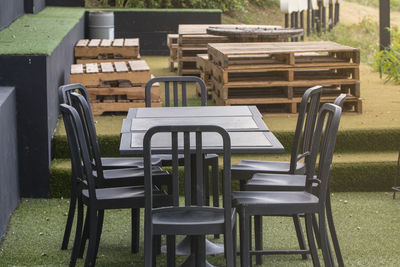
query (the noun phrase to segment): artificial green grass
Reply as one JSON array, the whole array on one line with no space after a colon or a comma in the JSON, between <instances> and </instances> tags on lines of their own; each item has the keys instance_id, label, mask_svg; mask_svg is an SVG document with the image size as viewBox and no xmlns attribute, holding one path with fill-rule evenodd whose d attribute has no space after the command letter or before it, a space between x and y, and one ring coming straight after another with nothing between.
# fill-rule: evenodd
<instances>
[{"instance_id":1,"label":"artificial green grass","mask_svg":"<svg viewBox=\"0 0 400 267\"><path fill-rule=\"evenodd\" d=\"M396 251L400 244L398 236L398 226L400 219L400 199L393 200L391 193L381 192L374 193L332 193L332 202L336 228L346 266L397 266L400 261L400 254ZM60 250L61 243L68 207L68 199L51 199L47 200L23 199L11 218L7 233L0 247L0 266L66 266L69 262L72 240L68 250L64 251ZM105 220L96 266L143 266L143 233L141 237L141 245L139 254L130 254L130 210L115 210L105 212ZM297 243L291 218L279 218L269 217L264 219L264 249L288 248L297 249ZM312 266L311 260L303 261L299 255L277 255L275 256L264 256L264 266ZM207 257L211 263L217 266L226 266L222 255ZM165 255L161 255L158 260L159 266L165 265ZM182 262L185 258L178 256L178 263ZM83 260L79 260L77 266L83 265ZM209 237L214 242L222 242L222 238L216 241Z\"/></svg>"},{"instance_id":2,"label":"artificial green grass","mask_svg":"<svg viewBox=\"0 0 400 267\"><path fill-rule=\"evenodd\" d=\"M22 16L15 21L8 27L0 31L0 55L6 55L15 54L19 55L24 54L37 54L50 55L62 40L79 21L84 15L85 10L80 8L66 8L48 7L36 14L26 14Z\"/></svg>"}]
</instances>

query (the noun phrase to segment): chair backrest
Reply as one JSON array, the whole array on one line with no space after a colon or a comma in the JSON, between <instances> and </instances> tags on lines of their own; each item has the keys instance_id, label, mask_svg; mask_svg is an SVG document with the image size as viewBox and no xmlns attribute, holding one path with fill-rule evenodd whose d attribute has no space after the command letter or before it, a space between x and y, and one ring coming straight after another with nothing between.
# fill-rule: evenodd
<instances>
[{"instance_id":1,"label":"chair backrest","mask_svg":"<svg viewBox=\"0 0 400 267\"><path fill-rule=\"evenodd\" d=\"M307 191L312 192L312 183L317 182L319 183L318 191L317 194L319 197L320 204L325 203L327 191L329 183L329 178L336 139L337 134L342 111L341 107L334 104L326 103L320 108L318 119L313 137L310 156L306 159L308 160L306 173L307 181ZM319 159L317 172L315 172L316 162L319 155Z\"/></svg>"},{"instance_id":2,"label":"chair backrest","mask_svg":"<svg viewBox=\"0 0 400 267\"><path fill-rule=\"evenodd\" d=\"M341 94L335 99L334 104L342 108L343 108L343 105L345 100L347 96L347 95L343 93Z\"/></svg>"},{"instance_id":3,"label":"chair backrest","mask_svg":"<svg viewBox=\"0 0 400 267\"><path fill-rule=\"evenodd\" d=\"M88 147L86 143L86 136L85 138L82 122L78 113L75 108L69 105L65 104L60 104L60 110L63 116L63 120L65 125L66 132L70 150L72 167L75 171L75 175L71 176L76 180L71 183L77 183L77 189L87 187L89 191L89 196L94 199L96 198L96 194L95 190L96 186L96 182L92 174L92 166L89 155Z\"/></svg>"},{"instance_id":4,"label":"chair backrest","mask_svg":"<svg viewBox=\"0 0 400 267\"><path fill-rule=\"evenodd\" d=\"M184 154L184 174L183 185L185 197L185 206L189 206L193 205L202 206L205 204L204 199L204 192L203 183L204 185L203 164L204 150L203 140L210 138L217 138L221 140L221 154L223 154L223 200L223 205L225 209L225 215L230 217L231 209L231 146L230 137L226 130L218 126L199 125L195 126L157 126L150 129L145 134L143 143L144 151L145 180L146 200L145 204L146 212L146 220L151 220L149 212L153 206L152 187L153 187L150 158L151 160L152 149L151 145L156 133L159 139L161 135L166 135L166 141L163 145L164 152L172 155L172 182L173 206L179 206L179 189L178 166L178 154Z\"/></svg>"},{"instance_id":5,"label":"chair backrest","mask_svg":"<svg viewBox=\"0 0 400 267\"><path fill-rule=\"evenodd\" d=\"M87 90L85 86L79 83L74 83L76 84L72 84L64 85L60 86L58 90L59 98L59 103L62 104L66 104L71 105L71 101L70 97L71 93L75 93L73 92L80 93L85 98L88 103L89 101L89 99Z\"/></svg>"},{"instance_id":6,"label":"chair backrest","mask_svg":"<svg viewBox=\"0 0 400 267\"><path fill-rule=\"evenodd\" d=\"M151 107L151 89L154 83L164 84L165 96L165 106L168 107L172 106L170 94L172 93L173 102L173 106L179 106L179 84L181 91L181 100L182 106L187 106L187 83L196 83L200 86L201 92L201 105L206 107L207 103L207 99L206 101L207 93L206 86L204 82L201 78L193 76L167 76L165 77L157 77L152 79L148 81L145 87L145 99L146 107ZM171 93L170 84L172 84L172 91Z\"/></svg>"},{"instance_id":7,"label":"chair backrest","mask_svg":"<svg viewBox=\"0 0 400 267\"><path fill-rule=\"evenodd\" d=\"M312 137L314 132L316 119L320 102L322 91L322 86L316 86L306 90L302 98L299 109L298 116L291 154L290 167L289 173L295 173L298 161L303 157L307 158L310 150Z\"/></svg>"},{"instance_id":8,"label":"chair backrest","mask_svg":"<svg viewBox=\"0 0 400 267\"><path fill-rule=\"evenodd\" d=\"M86 100L83 95L74 92L70 94L71 104L76 110L80 117L82 123L85 139L86 137L86 143L88 146L88 151L90 160L94 164L97 174L100 183L104 180L103 171L101 160L101 155L97 137L96 130L94 123L93 117L91 112L89 103Z\"/></svg>"}]
</instances>

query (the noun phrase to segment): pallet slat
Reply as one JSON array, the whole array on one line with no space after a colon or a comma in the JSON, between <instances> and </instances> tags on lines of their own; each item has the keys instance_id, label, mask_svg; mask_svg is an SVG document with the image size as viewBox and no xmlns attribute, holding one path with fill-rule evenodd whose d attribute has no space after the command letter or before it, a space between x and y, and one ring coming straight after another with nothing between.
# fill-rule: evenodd
<instances>
[{"instance_id":1,"label":"pallet slat","mask_svg":"<svg viewBox=\"0 0 400 267\"><path fill-rule=\"evenodd\" d=\"M124 39L114 39L112 46L115 47L122 47L124 43Z\"/></svg>"},{"instance_id":2,"label":"pallet slat","mask_svg":"<svg viewBox=\"0 0 400 267\"><path fill-rule=\"evenodd\" d=\"M99 72L98 68L98 64L96 63L88 63L90 64L86 64L86 73L97 73Z\"/></svg>"},{"instance_id":3,"label":"pallet slat","mask_svg":"<svg viewBox=\"0 0 400 267\"><path fill-rule=\"evenodd\" d=\"M101 64L100 62L102 72L105 73L110 72L114 72L114 70L113 66L111 62L102 62Z\"/></svg>"},{"instance_id":4,"label":"pallet slat","mask_svg":"<svg viewBox=\"0 0 400 267\"><path fill-rule=\"evenodd\" d=\"M101 41L100 39L93 39L88 43L88 47L95 47L99 46L99 45Z\"/></svg>"},{"instance_id":5,"label":"pallet slat","mask_svg":"<svg viewBox=\"0 0 400 267\"><path fill-rule=\"evenodd\" d=\"M115 62L114 64L117 72L128 72L128 68L125 62Z\"/></svg>"},{"instance_id":6,"label":"pallet slat","mask_svg":"<svg viewBox=\"0 0 400 267\"><path fill-rule=\"evenodd\" d=\"M102 39L100 46L103 47L107 47L111 46L112 40L110 39Z\"/></svg>"}]
</instances>

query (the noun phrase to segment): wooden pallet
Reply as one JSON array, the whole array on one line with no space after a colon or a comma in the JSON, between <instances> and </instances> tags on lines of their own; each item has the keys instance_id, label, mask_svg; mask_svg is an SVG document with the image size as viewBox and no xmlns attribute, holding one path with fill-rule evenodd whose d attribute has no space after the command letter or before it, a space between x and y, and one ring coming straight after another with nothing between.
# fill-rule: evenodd
<instances>
[{"instance_id":1,"label":"wooden pallet","mask_svg":"<svg viewBox=\"0 0 400 267\"><path fill-rule=\"evenodd\" d=\"M225 69L233 69L241 68L242 65L253 65L253 68L265 68L274 65L275 67L294 66L299 67L314 66L312 67L331 65L335 64L340 65L351 63L358 65L360 62L360 53L359 49L350 47L331 42L265 42L261 43L240 43L208 44L208 51L210 62Z\"/></svg>"},{"instance_id":2,"label":"wooden pallet","mask_svg":"<svg viewBox=\"0 0 400 267\"><path fill-rule=\"evenodd\" d=\"M145 100L145 86L132 86L129 81L114 81L112 82L107 82L102 84L101 87L88 87L87 89L90 100L98 102L103 102L103 100L113 100L117 102L123 100ZM154 101L160 101L160 83L154 83L151 89L151 99Z\"/></svg>"},{"instance_id":3,"label":"wooden pallet","mask_svg":"<svg viewBox=\"0 0 400 267\"><path fill-rule=\"evenodd\" d=\"M168 61L169 61L169 68L170 72L174 72L175 70L175 63L178 62L178 53L177 55L178 47L178 43L179 35L177 34L168 34L167 37L167 46L169 47L170 53Z\"/></svg>"},{"instance_id":4,"label":"wooden pallet","mask_svg":"<svg viewBox=\"0 0 400 267\"><path fill-rule=\"evenodd\" d=\"M107 39L85 39L79 40L75 47L74 51L77 62L81 64L86 63L104 62L107 60L120 61L138 59L140 58L139 51L139 38L132 38L130 39L117 39L113 40Z\"/></svg>"},{"instance_id":5,"label":"wooden pallet","mask_svg":"<svg viewBox=\"0 0 400 267\"><path fill-rule=\"evenodd\" d=\"M301 97L295 97L290 99L283 96L281 97L271 97L263 98L259 97L249 98L237 98L223 99L219 96L217 91L211 91L212 97L216 104L217 105L227 106L236 105L256 105L262 113L297 113L298 107L301 101ZM362 113L362 99L352 96L348 96L344 105L344 111ZM321 103L333 103L333 102L337 96L322 96L321 99Z\"/></svg>"},{"instance_id":6,"label":"wooden pallet","mask_svg":"<svg viewBox=\"0 0 400 267\"><path fill-rule=\"evenodd\" d=\"M142 60L136 60L138 61L118 62L93 63L89 64L75 64L71 65L70 83L81 83L87 87L99 87L103 81L112 81L125 80L129 81L134 85L141 85L146 83L151 78L150 69L146 62Z\"/></svg>"}]
</instances>

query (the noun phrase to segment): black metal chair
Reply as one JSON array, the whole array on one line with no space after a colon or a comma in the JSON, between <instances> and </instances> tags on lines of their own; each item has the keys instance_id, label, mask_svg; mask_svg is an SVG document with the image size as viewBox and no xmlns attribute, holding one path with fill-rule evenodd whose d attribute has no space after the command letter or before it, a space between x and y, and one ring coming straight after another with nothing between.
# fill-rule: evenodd
<instances>
[{"instance_id":1,"label":"black metal chair","mask_svg":"<svg viewBox=\"0 0 400 267\"><path fill-rule=\"evenodd\" d=\"M298 116L291 154L290 162L269 161L247 160L242 160L236 165L232 165L232 179L239 180L241 190L244 190L244 185L255 173L271 173L296 174L294 173L304 174L306 168L305 163L299 161L306 159L309 154L310 147L314 129L322 92L322 86L316 86L306 90L302 97L299 109ZM294 215L293 220L295 227L300 248L303 248L305 243L302 231L301 223L298 215ZM258 216L254 217L256 231L262 231L262 218ZM257 246L260 246L262 242L259 235L256 239ZM259 255L257 258L257 264L262 264L262 259ZM303 259L307 259L307 255L302 255Z\"/></svg>"},{"instance_id":2,"label":"black metal chair","mask_svg":"<svg viewBox=\"0 0 400 267\"><path fill-rule=\"evenodd\" d=\"M193 76L167 76L165 77L157 77L150 80L145 87L145 97L146 107L151 107L151 88L154 83L159 83L164 84L165 98L165 106L168 107L173 106L178 107L181 103L181 106L188 106L187 95L187 84L193 83L200 87L201 91L201 106L207 106L207 91L205 83L201 78ZM218 169L218 155L214 154L206 154L204 160L204 168L208 170L211 166L212 177L213 203L214 207L219 207L219 192ZM172 162L171 155L153 155L156 157L162 159L162 166L171 166ZM209 200L209 177L208 179L209 172L204 171L207 178L205 180L205 192L208 202ZM184 164L183 155L178 155L180 167ZM171 96L172 94L173 101L171 101ZM172 88L169 86L172 85Z\"/></svg>"},{"instance_id":3,"label":"black metal chair","mask_svg":"<svg viewBox=\"0 0 400 267\"><path fill-rule=\"evenodd\" d=\"M69 266L75 266L78 255L82 245L81 239L82 237L83 215L83 205L88 206L88 211L87 215L89 227L89 243L85 262L85 266L94 266L95 264L102 228L105 209L122 209L124 208L137 209L144 206L145 199L144 194L144 185L116 187L99 188L99 178L94 175L95 171L90 157L90 147L87 143L86 137L84 131L84 126L77 111L74 107L62 103L60 107L63 117L70 149L72 165L75 171L72 182L75 186L78 203L78 216L74 243ZM155 205L171 203L171 197L162 192L159 188L154 187ZM149 161L149 168L153 170L150 160Z\"/></svg>"},{"instance_id":4,"label":"black metal chair","mask_svg":"<svg viewBox=\"0 0 400 267\"><path fill-rule=\"evenodd\" d=\"M89 145L88 149L90 158L94 168L93 176L97 179L97 187L103 187L129 186L136 185L144 185L144 172L143 168L129 168L113 169L103 170L102 163L95 128L89 104L81 94L71 93L70 98L73 106L77 111L82 122L87 144ZM132 209L132 252L137 253L139 248L140 218L140 210L138 209ZM171 179L165 175L166 173L158 166L154 166L154 163L159 164L159 158L152 158L153 171L158 178L157 182L159 186L165 185L170 188ZM83 248L88 234L87 223L85 223L84 235L82 238L83 244L81 247ZM79 256L82 256L83 251L82 249Z\"/></svg>"},{"instance_id":5,"label":"black metal chair","mask_svg":"<svg viewBox=\"0 0 400 267\"><path fill-rule=\"evenodd\" d=\"M318 224L319 240L324 260L325 266L333 266L334 262L329 247L325 218L326 205L329 194L329 177L334 149L341 113L341 108L333 104L324 104L320 110L316 127L311 146L310 155L306 158L307 162L307 167L305 176L306 180L306 186L302 188L305 191L245 191L233 193L233 203L238 209L240 221L240 230L241 260L242 266L251 266L251 254L261 255L262 254L286 254L291 253L306 254L311 253L314 266L320 266L319 262L312 229L312 217L318 214L319 223ZM275 251L261 250L250 253L250 241L249 228L250 216L294 216L292 215L305 214L306 230L310 249ZM276 174L277 179L285 178L295 180L301 175L289 174ZM315 177L316 163L319 154L319 162L316 176ZM318 184L318 186L313 186L313 184Z\"/></svg>"},{"instance_id":6,"label":"black metal chair","mask_svg":"<svg viewBox=\"0 0 400 267\"><path fill-rule=\"evenodd\" d=\"M295 191L304 190L306 183L306 176L302 175L271 174L265 173L256 173L252 178L248 180L244 187L244 190L249 191ZM331 206L330 193L330 188L328 184L328 193L326 199L326 212L327 220L333 245L335 250L336 256L339 266L344 266L344 263L338 240L334 224L332 211ZM341 94L335 99L334 104L342 108L344 102L346 98L346 94ZM318 228L318 224L314 222L314 227L319 241ZM260 222L256 222L258 223L255 231L257 232L261 231L261 227ZM257 246L262 245L262 241L256 242ZM297 226L295 224L297 233L298 231Z\"/></svg>"},{"instance_id":7,"label":"black metal chair","mask_svg":"<svg viewBox=\"0 0 400 267\"><path fill-rule=\"evenodd\" d=\"M87 119L81 118L88 123L85 129L85 134L87 139L93 141L90 141L94 148L99 153L96 131L89 101L88 93L84 85L76 83L78 84L71 84L60 86L58 90L60 104L66 104L71 105L71 94L75 92L81 94L88 104L86 108L86 115ZM120 158L100 157L101 164L101 168L105 170L114 169L143 167L143 158ZM76 200L74 184L72 182L71 187L71 196L69 209L62 244L61 249L67 249L76 207ZM153 165L161 165L161 159L153 158ZM93 152L90 150L93 167L96 168ZM126 174L132 175L131 170L125 170ZM72 169L72 176L76 176L74 168ZM115 172L113 176L117 176ZM137 249L134 247L133 251ZM109 173L110 176L113 173Z\"/></svg>"},{"instance_id":8,"label":"black metal chair","mask_svg":"<svg viewBox=\"0 0 400 267\"><path fill-rule=\"evenodd\" d=\"M227 132L221 127L203 125L205 126L157 126L150 129L146 132L143 143L145 164L145 185L146 193L144 230L145 234L145 267L155 266L155 255L152 242L155 235L167 235L167 256L168 266L175 266L175 235L188 235L192 237L193 246L196 246L196 266L203 266L205 262L205 234L224 234L225 255L228 266L234 266L235 256L235 239L236 234L235 223L235 209L232 208L231 195L230 156L230 138ZM216 133L216 138L222 139L223 162L224 168L222 177L223 199L223 207L210 207L204 200L204 173L203 162L204 154L202 136L206 132ZM162 140L164 152L170 154L172 159L173 199L173 205L169 207L154 208L152 193L153 183L153 175L149 161L153 150L160 152L157 148L151 146L156 133L166 134ZM185 199L183 207L179 203L179 180L178 176L179 152L184 154L184 193ZM172 144L166 148L164 144ZM193 262L187 266L194 266Z\"/></svg>"}]
</instances>

